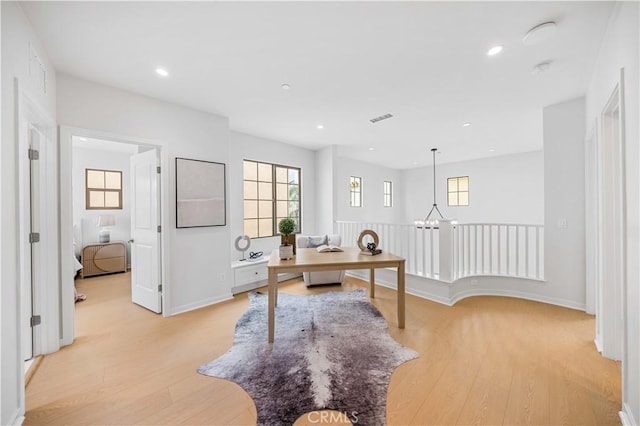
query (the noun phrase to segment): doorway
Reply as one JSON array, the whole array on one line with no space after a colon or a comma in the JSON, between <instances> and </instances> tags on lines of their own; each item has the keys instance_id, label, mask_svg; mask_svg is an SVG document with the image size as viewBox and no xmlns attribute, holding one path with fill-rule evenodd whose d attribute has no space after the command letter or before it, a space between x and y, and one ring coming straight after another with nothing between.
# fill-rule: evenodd
<instances>
[{"instance_id":1,"label":"doorway","mask_svg":"<svg viewBox=\"0 0 640 426\"><path fill-rule=\"evenodd\" d=\"M624 73L621 69L620 81L613 91L601 114L601 133L599 151L599 240L598 273L596 299L597 303L596 310L596 328L600 349L605 357L616 360L623 360L624 312L623 296L625 291L626 269L625 257L626 259L625 202L625 193L624 132L623 95L622 85Z\"/></svg>"},{"instance_id":2,"label":"doorway","mask_svg":"<svg viewBox=\"0 0 640 426\"><path fill-rule=\"evenodd\" d=\"M55 129L55 123L20 87L19 83L16 79L14 88L18 106L18 145L16 161L17 167L18 203L18 247L20 295L19 320L20 356L27 363L35 356L59 349L58 332L58 321L59 313L57 303L47 303L57 300L59 292L58 284L48 278L58 276L58 258L49 254L54 253L59 242L57 230L58 213L57 208L57 161Z\"/></svg>"},{"instance_id":3,"label":"doorway","mask_svg":"<svg viewBox=\"0 0 640 426\"><path fill-rule=\"evenodd\" d=\"M100 240L100 233L105 231L109 232L109 245L117 246L112 250L119 251L120 243L126 251L127 268L131 267L134 274L137 268L135 256L131 257L133 240L131 232L132 220L132 186L140 186L131 182L131 158L138 156L142 153L150 154L156 164L167 164L164 144L152 141L126 137L82 129L63 127L60 129L61 247L62 257L67 253L76 258L88 246L96 245L102 247ZM106 171L107 174L122 175L121 208L93 209L86 204L90 196L87 186L87 174L89 169ZM159 173L162 167L154 167L154 178L158 184L154 188L155 193L144 198L157 200L156 220L158 224L156 233L157 259L156 265L157 269L155 288L157 292L167 289L166 276L166 266L161 255L167 243L166 238L160 231L160 223L166 220L166 177ZM75 269L62 263L62 282L70 298L63 298L67 305L62 307L63 345L72 343L74 338L75 308L73 301ZM159 308L156 312L165 312L161 304L167 301L158 294ZM101 226L106 221L100 221L101 216L109 216L106 229Z\"/></svg>"}]
</instances>

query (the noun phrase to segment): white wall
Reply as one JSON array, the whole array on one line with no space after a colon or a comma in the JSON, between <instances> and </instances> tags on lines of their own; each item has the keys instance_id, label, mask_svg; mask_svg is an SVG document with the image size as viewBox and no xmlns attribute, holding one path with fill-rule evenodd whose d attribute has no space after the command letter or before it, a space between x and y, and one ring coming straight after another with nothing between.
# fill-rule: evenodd
<instances>
[{"instance_id":1,"label":"white wall","mask_svg":"<svg viewBox=\"0 0 640 426\"><path fill-rule=\"evenodd\" d=\"M544 108L543 113L544 155L544 201L545 277L548 283L550 293L557 299L572 301L581 304L581 309L585 308L586 295L585 290L585 171L585 151L584 147L585 135L585 102L584 97ZM560 221L566 221L566 227L561 226Z\"/></svg>"},{"instance_id":2,"label":"white wall","mask_svg":"<svg viewBox=\"0 0 640 426\"><path fill-rule=\"evenodd\" d=\"M229 161L229 139L228 120L222 117L171 104L63 74L58 74L58 119L60 125L96 130L124 136L136 137L164 143L167 148L169 160L169 182L175 182L175 157L180 157L225 163ZM175 209L169 208L169 222L172 226L167 230L170 247L166 262L170 262L170 275L165 283L165 297L169 297L168 315L203 306L230 297L231 281L230 257L228 247L230 239L229 226L175 229ZM169 206L175 206L175 185L169 184ZM227 223L229 218L227 202Z\"/></svg>"},{"instance_id":3,"label":"white wall","mask_svg":"<svg viewBox=\"0 0 640 426\"><path fill-rule=\"evenodd\" d=\"M2 45L1 52L2 74L2 111L1 178L3 184L0 188L1 216L1 301L2 307L1 316L2 335L0 353L0 424L14 424L20 422L24 412L24 402L23 363L19 349L20 345L18 325L20 321L19 273L18 268L18 232L19 224L17 212L18 188L18 180L16 143L14 79L19 78L21 88L52 120L56 119L56 79L55 72L30 25L17 2L1 2L1 17ZM33 62L31 76L29 58L30 47L35 50L46 73L46 93L43 92L42 79L38 78ZM49 253L52 259L58 259L58 253ZM57 286L57 282L51 283Z\"/></svg>"},{"instance_id":4,"label":"white wall","mask_svg":"<svg viewBox=\"0 0 640 426\"><path fill-rule=\"evenodd\" d=\"M439 164L439 154L436 155L436 186L438 207L445 217L456 219L461 223L503 223L542 224L544 219L544 158L542 150L531 152L460 162ZM402 172L404 207L401 219L403 223L410 223L415 219L423 219L432 207L433 201L433 167L416 168ZM446 188L448 177L469 176L470 200L469 206L461 206L451 207L447 205Z\"/></svg>"},{"instance_id":5,"label":"white wall","mask_svg":"<svg viewBox=\"0 0 640 426\"><path fill-rule=\"evenodd\" d=\"M243 160L253 160L301 168L301 206L302 222L301 229L303 233L314 233L316 224L316 208L315 155L314 151L238 132L230 132L229 161L229 196L230 202L229 219L231 237L227 245L230 249L232 260L240 260L241 254L233 247L236 237L244 234L243 214ZM280 237L254 238L248 251L263 251L265 256L280 245Z\"/></svg>"},{"instance_id":6,"label":"white wall","mask_svg":"<svg viewBox=\"0 0 640 426\"><path fill-rule=\"evenodd\" d=\"M116 222L115 226L109 228L111 241L128 241L130 237L130 177L129 173L131 153L100 150L74 147L73 152L72 180L73 194L73 218L74 228L79 226L81 240L76 241L78 252L85 245L98 242L98 234L100 229L95 225L99 216L103 214L113 214ZM122 210L86 210L85 173L86 168L122 171ZM129 254L129 247L127 243L127 251ZM130 261L130 255L126 258Z\"/></svg>"},{"instance_id":7,"label":"white wall","mask_svg":"<svg viewBox=\"0 0 640 426\"><path fill-rule=\"evenodd\" d=\"M316 199L316 223L315 230L310 229L308 233L313 234L329 233L335 231L333 222L335 217L335 202L334 191L335 193L336 168L334 165L336 154L336 146L329 146L316 151L315 156L315 166L316 172L315 176L316 190L315 201Z\"/></svg>"},{"instance_id":8,"label":"white wall","mask_svg":"<svg viewBox=\"0 0 640 426\"><path fill-rule=\"evenodd\" d=\"M590 82L586 98L587 125L591 127L600 118L600 114L619 79L620 69L624 68L625 80L624 102L626 122L624 131L625 135L625 169L626 227L627 231L626 251L626 293L624 297L626 304L626 327L624 340L626 348L623 357L623 410L630 424L638 424L640 420L640 338L640 242L640 182L639 173L640 151L639 142L640 138L639 121L640 114L639 101L640 88L639 77L640 73L639 60L639 20L640 8L638 2L621 2L616 7L611 17L606 35L601 47L594 73Z\"/></svg>"},{"instance_id":9,"label":"white wall","mask_svg":"<svg viewBox=\"0 0 640 426\"><path fill-rule=\"evenodd\" d=\"M401 173L397 170L366 163L343 157L334 157L335 177L333 193L334 198L335 220L344 221L359 221L379 223L398 223L403 206L402 193ZM350 207L350 176L362 177L362 207ZM383 181L393 181L393 207L383 207Z\"/></svg>"}]
</instances>

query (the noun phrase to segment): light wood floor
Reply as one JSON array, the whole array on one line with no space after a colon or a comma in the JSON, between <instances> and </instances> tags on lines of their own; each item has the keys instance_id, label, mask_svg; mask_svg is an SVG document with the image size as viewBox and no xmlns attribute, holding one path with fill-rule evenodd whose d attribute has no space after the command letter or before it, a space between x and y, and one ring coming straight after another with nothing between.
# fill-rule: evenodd
<instances>
[{"instance_id":1,"label":"light wood floor","mask_svg":"<svg viewBox=\"0 0 640 426\"><path fill-rule=\"evenodd\" d=\"M403 364L395 372L389 387L387 413L389 425L508 424L564 425L619 424L617 412L621 405L621 382L619 365L598 355L593 343L594 318L581 312L530 301L497 297L479 297L463 300L452 308L407 295L406 330L396 329L395 292L379 286L374 303L390 323L390 334L399 342L419 352L421 358ZM255 424L256 414L253 402L239 386L224 380L198 375L196 368L222 354L231 346L235 323L248 306L246 295L241 293L231 301L165 319L131 303L128 273L76 281L78 290L87 295L87 300L76 305L76 340L74 344L44 358L27 389L26 425L45 424ZM361 281L349 278L342 288L334 286L308 290L299 279L281 283L281 291L303 294L313 292L349 290L366 285ZM320 417L306 418L302 416L297 424L319 424Z\"/></svg>"}]
</instances>

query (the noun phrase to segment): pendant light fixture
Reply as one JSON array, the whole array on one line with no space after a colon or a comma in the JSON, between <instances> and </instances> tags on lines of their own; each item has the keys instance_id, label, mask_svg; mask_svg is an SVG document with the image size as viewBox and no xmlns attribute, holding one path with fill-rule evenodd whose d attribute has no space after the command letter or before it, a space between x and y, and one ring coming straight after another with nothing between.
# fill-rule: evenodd
<instances>
[{"instance_id":1,"label":"pendant light fixture","mask_svg":"<svg viewBox=\"0 0 640 426\"><path fill-rule=\"evenodd\" d=\"M439 222L438 218L434 214L434 218L431 217L435 210L442 221L445 219L439 209L437 205L436 196L436 168L435 155L438 148L432 148L431 150L433 158L433 204L431 209L427 215L424 219L415 220L414 223L417 228L421 228L428 229L432 228L434 229L438 229Z\"/></svg>"}]
</instances>

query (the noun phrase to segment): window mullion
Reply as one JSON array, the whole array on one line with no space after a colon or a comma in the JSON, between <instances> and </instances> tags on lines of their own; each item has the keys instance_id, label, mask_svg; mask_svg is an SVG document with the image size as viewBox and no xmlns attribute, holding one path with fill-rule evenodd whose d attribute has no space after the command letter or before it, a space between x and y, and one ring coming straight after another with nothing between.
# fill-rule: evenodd
<instances>
[{"instance_id":1,"label":"window mullion","mask_svg":"<svg viewBox=\"0 0 640 426\"><path fill-rule=\"evenodd\" d=\"M276 171L277 165L271 165L272 178L271 180L272 190L271 205L273 221L272 224L272 232L273 236L278 235L278 221L276 207L277 202L276 183Z\"/></svg>"}]
</instances>

